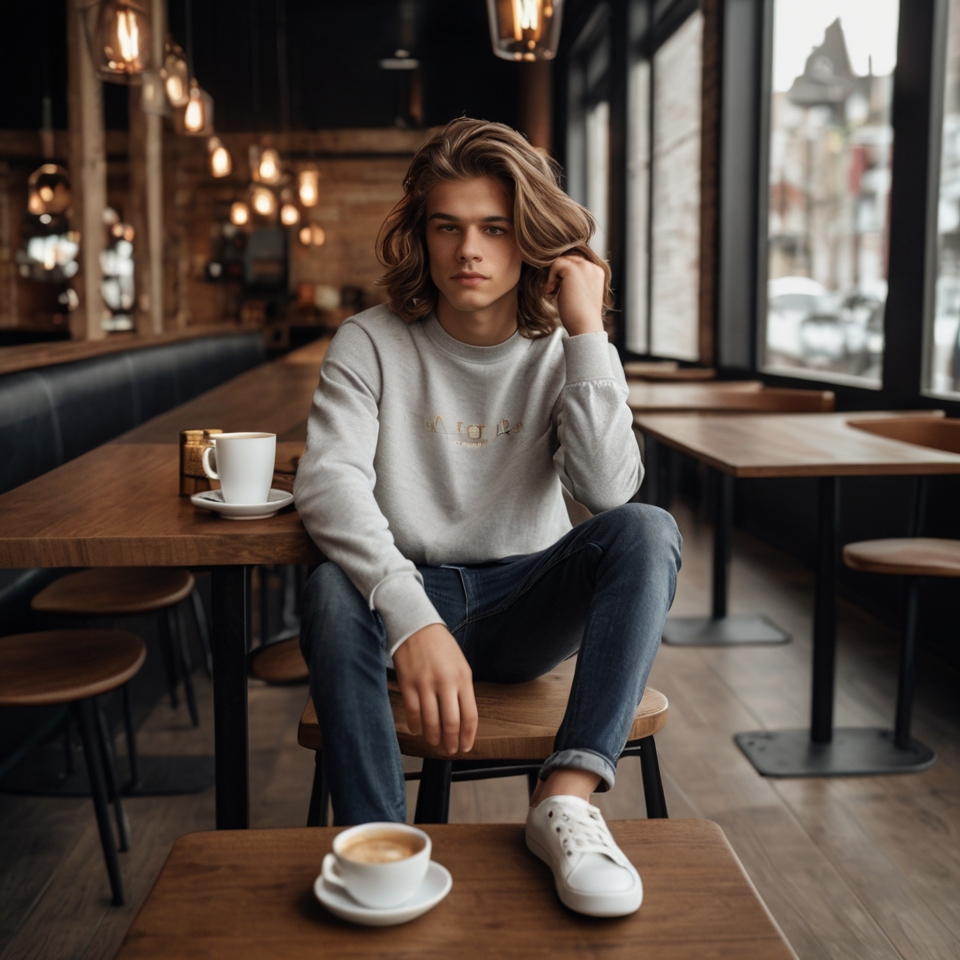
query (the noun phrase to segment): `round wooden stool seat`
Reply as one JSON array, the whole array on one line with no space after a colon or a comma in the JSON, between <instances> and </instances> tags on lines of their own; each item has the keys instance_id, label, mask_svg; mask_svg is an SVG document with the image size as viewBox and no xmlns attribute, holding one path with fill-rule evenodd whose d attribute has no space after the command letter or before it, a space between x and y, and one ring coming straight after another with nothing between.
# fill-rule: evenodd
<instances>
[{"instance_id":1,"label":"round wooden stool seat","mask_svg":"<svg viewBox=\"0 0 960 960\"><path fill-rule=\"evenodd\" d=\"M531 682L518 684L501 684L478 682L474 685L479 717L478 729L473 748L469 754L448 755L410 732L407 726L401 695L395 680L388 683L396 730L401 752L406 756L447 760L543 760L553 752L554 740L565 711L574 672L574 660L568 660L553 671ZM667 697L648 686L637 710L628 740L639 740L656 734L665 726L668 709ZM301 746L317 751L322 749L322 739L312 699L308 698L299 726L298 741Z\"/></svg>"},{"instance_id":2,"label":"round wooden stool seat","mask_svg":"<svg viewBox=\"0 0 960 960\"><path fill-rule=\"evenodd\" d=\"M185 568L121 567L117 568L94 568L66 575L40 591L32 600L32 608L38 612L87 616L126 616L157 611L174 605L189 597L194 587L194 576Z\"/></svg>"},{"instance_id":3,"label":"round wooden stool seat","mask_svg":"<svg viewBox=\"0 0 960 960\"><path fill-rule=\"evenodd\" d=\"M843 559L847 566L860 571L892 575L946 577L960 577L960 540L929 538L897 538L865 541L848 544L843 549Z\"/></svg>"},{"instance_id":4,"label":"round wooden stool seat","mask_svg":"<svg viewBox=\"0 0 960 960\"><path fill-rule=\"evenodd\" d=\"M146 648L139 636L127 631L91 629L70 629L15 635L0 638L0 706L16 706L62 704L86 699L112 690L124 684L138 672L146 657Z\"/></svg>"},{"instance_id":5,"label":"round wooden stool seat","mask_svg":"<svg viewBox=\"0 0 960 960\"><path fill-rule=\"evenodd\" d=\"M276 685L294 684L307 682L309 678L308 667L301 654L298 636L261 646L250 653L248 659L248 666L250 675L265 682Z\"/></svg>"}]
</instances>

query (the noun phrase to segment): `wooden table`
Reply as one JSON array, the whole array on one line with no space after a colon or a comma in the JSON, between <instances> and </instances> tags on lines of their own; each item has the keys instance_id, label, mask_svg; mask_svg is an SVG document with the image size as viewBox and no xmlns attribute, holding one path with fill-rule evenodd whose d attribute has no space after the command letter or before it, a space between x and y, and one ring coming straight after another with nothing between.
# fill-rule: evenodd
<instances>
[{"instance_id":1,"label":"wooden table","mask_svg":"<svg viewBox=\"0 0 960 960\"><path fill-rule=\"evenodd\" d=\"M879 773L922 769L933 761L928 750L915 742L906 750L896 747L889 732L875 729L833 729L836 637L835 585L839 559L839 479L845 476L960 474L960 455L894 440L855 427L857 422L900 416L943 416L942 411L759 415L644 415L637 418L637 427L646 434L718 470L722 479L720 498L732 505L732 478L817 477L820 481L814 632L811 730L738 733L737 742L761 774L795 776ZM729 550L729 531L716 530L713 571L725 582Z\"/></svg>"},{"instance_id":2,"label":"wooden table","mask_svg":"<svg viewBox=\"0 0 960 960\"><path fill-rule=\"evenodd\" d=\"M567 910L558 902L549 870L525 848L522 825L425 825L433 841L434 859L451 870L453 889L432 911L405 925L381 928L358 927L332 917L315 899L311 888L337 829L329 828L197 833L178 839L150 895L133 924L117 956L119 960L142 960L173 957L212 960L397 957L469 960L473 958L590 957L673 960L727 957L739 960L788 960L795 956L748 879L718 825L703 820L640 820L609 823L618 842L641 872L645 897L639 913L619 919L589 919Z\"/></svg>"},{"instance_id":3,"label":"wooden table","mask_svg":"<svg viewBox=\"0 0 960 960\"><path fill-rule=\"evenodd\" d=\"M769 388L759 381L717 381L704 383L629 383L628 403L635 412L635 422L652 413L718 413L832 411L836 399L831 391L777 388ZM714 565L713 600L711 617L671 617L664 626L663 639L668 644L718 646L751 643L767 644L789 642L789 634L765 616L750 614L729 615L727 609L729 546L729 535L732 524L732 490L719 483L716 488L717 496L713 505L717 546L726 560ZM646 434L645 457L650 478L646 494L650 501L666 509L670 508L673 468L668 447L661 449L655 438Z\"/></svg>"},{"instance_id":4,"label":"wooden table","mask_svg":"<svg viewBox=\"0 0 960 960\"><path fill-rule=\"evenodd\" d=\"M291 508L270 519L232 522L197 508L179 494L179 430L217 427L227 430L263 430L278 433L278 467L301 451L317 370L312 364L265 364L0 497L0 567L209 566L212 574L213 654L217 827L244 828L249 822L246 653L250 635L250 566L260 564L310 564L322 558Z\"/></svg>"}]
</instances>

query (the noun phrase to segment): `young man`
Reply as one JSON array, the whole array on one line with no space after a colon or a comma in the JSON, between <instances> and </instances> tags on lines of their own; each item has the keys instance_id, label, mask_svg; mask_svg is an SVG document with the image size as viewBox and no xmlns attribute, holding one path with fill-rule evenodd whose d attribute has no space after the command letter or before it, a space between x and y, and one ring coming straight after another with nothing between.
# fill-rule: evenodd
<instances>
[{"instance_id":1,"label":"young man","mask_svg":"<svg viewBox=\"0 0 960 960\"><path fill-rule=\"evenodd\" d=\"M595 915L623 915L640 907L641 878L614 842L589 795L610 787L660 639L680 564L680 537L672 517L657 508L628 502L639 488L643 473L620 362L602 327L610 270L588 247L594 220L559 189L554 169L519 134L499 124L463 119L448 124L419 150L404 182L405 195L386 221L377 246L390 303L361 313L341 326L323 361L295 489L297 507L309 532L327 558L306 585L301 639L324 743L323 760L337 824L405 819L405 787L387 691L385 666L392 657L410 728L450 754L470 751L478 724L472 679L506 683L531 680L580 652L566 714L532 800L526 830L528 847L552 867L561 900L574 910ZM596 515L571 529L562 489Z\"/></svg>"}]
</instances>

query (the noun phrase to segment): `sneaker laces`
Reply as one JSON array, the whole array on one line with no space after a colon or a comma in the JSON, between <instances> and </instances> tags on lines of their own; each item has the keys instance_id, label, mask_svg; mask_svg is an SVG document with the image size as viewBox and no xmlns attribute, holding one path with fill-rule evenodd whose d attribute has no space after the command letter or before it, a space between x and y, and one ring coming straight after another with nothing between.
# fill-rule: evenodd
<instances>
[{"instance_id":1,"label":"sneaker laces","mask_svg":"<svg viewBox=\"0 0 960 960\"><path fill-rule=\"evenodd\" d=\"M616 863L626 866L626 858L615 842L598 808L588 804L583 808L555 804L546 812L551 829L557 834L562 849L566 857L571 858L575 855L594 852L604 854Z\"/></svg>"}]
</instances>

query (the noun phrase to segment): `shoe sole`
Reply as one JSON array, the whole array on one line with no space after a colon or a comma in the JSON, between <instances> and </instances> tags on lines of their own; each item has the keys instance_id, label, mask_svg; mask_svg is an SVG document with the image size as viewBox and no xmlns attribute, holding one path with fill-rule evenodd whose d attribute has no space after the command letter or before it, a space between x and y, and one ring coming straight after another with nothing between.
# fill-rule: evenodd
<instances>
[{"instance_id":1,"label":"shoe sole","mask_svg":"<svg viewBox=\"0 0 960 960\"><path fill-rule=\"evenodd\" d=\"M642 884L640 883L630 890L601 896L592 896L574 891L562 885L555 872L545 850L525 832L525 841L528 849L549 867L554 877L556 893L561 902L571 910L585 915L599 917L616 917L629 915L637 911L642 903Z\"/></svg>"}]
</instances>

